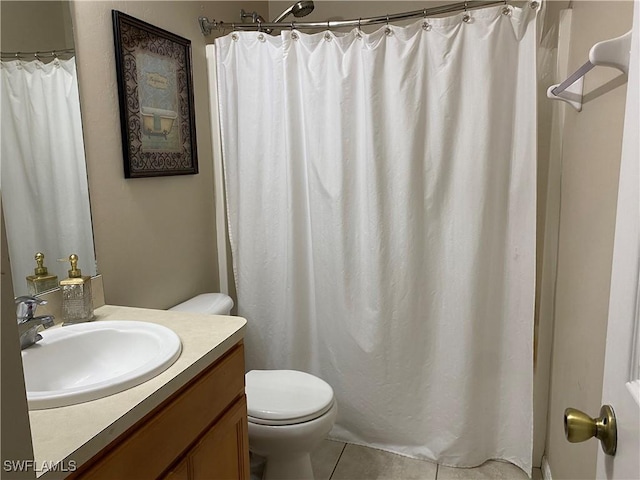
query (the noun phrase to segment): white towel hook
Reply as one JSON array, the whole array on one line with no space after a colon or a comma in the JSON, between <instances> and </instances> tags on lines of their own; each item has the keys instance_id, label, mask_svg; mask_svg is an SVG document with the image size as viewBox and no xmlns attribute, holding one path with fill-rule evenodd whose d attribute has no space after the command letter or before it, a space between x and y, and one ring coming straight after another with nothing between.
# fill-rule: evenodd
<instances>
[{"instance_id":1,"label":"white towel hook","mask_svg":"<svg viewBox=\"0 0 640 480\"><path fill-rule=\"evenodd\" d=\"M623 73L628 74L631 43L631 30L625 34L615 38L597 43L592 47L589 53L589 60L592 64L616 68L622 71Z\"/></svg>"},{"instance_id":2,"label":"white towel hook","mask_svg":"<svg viewBox=\"0 0 640 480\"><path fill-rule=\"evenodd\" d=\"M547 91L547 97L551 99L561 100L567 102L579 112L582 108L584 75L596 66L605 66L615 68L628 75L629 62L631 43L631 30L625 34L615 38L596 43L590 50L589 55L589 60L565 80L561 83L550 86Z\"/></svg>"}]
</instances>

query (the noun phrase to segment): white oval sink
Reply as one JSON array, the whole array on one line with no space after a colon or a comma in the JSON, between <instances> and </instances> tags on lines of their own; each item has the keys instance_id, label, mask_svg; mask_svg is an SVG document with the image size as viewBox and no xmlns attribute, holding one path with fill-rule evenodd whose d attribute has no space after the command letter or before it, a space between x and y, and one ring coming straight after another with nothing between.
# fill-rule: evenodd
<instances>
[{"instance_id":1,"label":"white oval sink","mask_svg":"<svg viewBox=\"0 0 640 480\"><path fill-rule=\"evenodd\" d=\"M174 363L181 353L181 341L177 334L168 328L151 323L131 321L98 321L50 329L40 332L43 338L36 344L22 351L22 358L29 409L36 410L70 405L90 401L123 391L153 378Z\"/></svg>"}]
</instances>

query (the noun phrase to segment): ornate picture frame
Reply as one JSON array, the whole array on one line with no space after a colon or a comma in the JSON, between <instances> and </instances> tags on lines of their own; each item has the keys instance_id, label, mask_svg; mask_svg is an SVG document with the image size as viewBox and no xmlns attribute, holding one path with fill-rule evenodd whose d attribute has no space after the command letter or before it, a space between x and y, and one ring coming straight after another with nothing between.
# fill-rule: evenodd
<instances>
[{"instance_id":1,"label":"ornate picture frame","mask_svg":"<svg viewBox=\"0 0 640 480\"><path fill-rule=\"evenodd\" d=\"M159 28L116 10L112 10L118 88L125 178L194 174L198 173L191 52L191 41Z\"/></svg>"}]
</instances>

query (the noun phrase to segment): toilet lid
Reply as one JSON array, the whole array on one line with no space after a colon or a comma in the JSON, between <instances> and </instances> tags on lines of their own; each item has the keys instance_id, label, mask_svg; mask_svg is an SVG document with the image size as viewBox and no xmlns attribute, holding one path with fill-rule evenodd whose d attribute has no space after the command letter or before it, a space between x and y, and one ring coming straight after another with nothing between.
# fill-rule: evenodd
<instances>
[{"instance_id":1,"label":"toilet lid","mask_svg":"<svg viewBox=\"0 0 640 480\"><path fill-rule=\"evenodd\" d=\"M334 397L332 387L324 381L312 375L303 372L291 370L252 370L246 374L246 389L248 416L252 422L266 424L293 424L312 420L322 415L330 409L333 403Z\"/></svg>"}]
</instances>

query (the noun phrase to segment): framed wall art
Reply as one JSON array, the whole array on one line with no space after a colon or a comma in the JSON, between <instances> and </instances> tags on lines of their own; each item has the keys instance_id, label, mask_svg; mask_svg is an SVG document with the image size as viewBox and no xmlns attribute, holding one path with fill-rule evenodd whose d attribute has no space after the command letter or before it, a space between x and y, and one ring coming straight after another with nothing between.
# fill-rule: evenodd
<instances>
[{"instance_id":1,"label":"framed wall art","mask_svg":"<svg viewBox=\"0 0 640 480\"><path fill-rule=\"evenodd\" d=\"M112 10L123 149L124 170L126 178L192 174L198 173L190 40L178 36L118 11Z\"/></svg>"}]
</instances>

